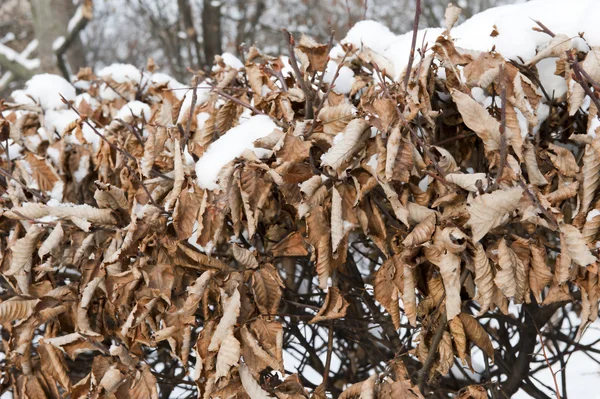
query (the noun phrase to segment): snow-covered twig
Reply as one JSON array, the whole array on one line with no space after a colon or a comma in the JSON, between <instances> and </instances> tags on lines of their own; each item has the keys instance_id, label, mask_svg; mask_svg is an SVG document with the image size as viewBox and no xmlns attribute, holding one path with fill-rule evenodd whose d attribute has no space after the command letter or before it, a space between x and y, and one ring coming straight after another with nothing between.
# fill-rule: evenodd
<instances>
[{"instance_id":1,"label":"snow-covered twig","mask_svg":"<svg viewBox=\"0 0 600 399\"><path fill-rule=\"evenodd\" d=\"M86 26L92 18L92 4L91 0L85 0L78 8L68 24L68 31L66 36L57 38L53 47L57 60L58 66L65 79L70 80L70 73L64 59L64 55L72 43L78 38L79 34Z\"/></svg>"},{"instance_id":2,"label":"snow-covered twig","mask_svg":"<svg viewBox=\"0 0 600 399\"><path fill-rule=\"evenodd\" d=\"M40 64L39 59L28 59L26 55L17 52L4 44L0 44L0 66L1 66L11 72L17 77L24 79L28 79L32 76L35 69L39 68ZM34 41L33 44L37 45L37 41ZM28 46L27 51L30 46Z\"/></svg>"}]
</instances>

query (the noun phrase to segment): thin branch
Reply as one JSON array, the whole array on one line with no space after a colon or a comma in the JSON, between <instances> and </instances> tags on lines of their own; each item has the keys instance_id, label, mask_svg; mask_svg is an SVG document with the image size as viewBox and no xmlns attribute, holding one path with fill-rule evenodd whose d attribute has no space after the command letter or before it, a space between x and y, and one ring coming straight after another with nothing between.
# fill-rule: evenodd
<instances>
[{"instance_id":1,"label":"thin branch","mask_svg":"<svg viewBox=\"0 0 600 399\"><path fill-rule=\"evenodd\" d=\"M314 115L312 108L312 101L313 95L312 90L310 90L302 76L301 72L299 69L297 61L295 54L294 49L295 42L293 37L290 32L285 29L282 29L287 44L290 61L291 66L294 72L297 81L305 95L305 119L313 119Z\"/></svg>"},{"instance_id":2,"label":"thin branch","mask_svg":"<svg viewBox=\"0 0 600 399\"><path fill-rule=\"evenodd\" d=\"M431 367L437 354L437 349L441 341L447 322L447 318L445 312L441 318L430 347L428 355L424 363L422 368L418 371L418 386L421 393L424 391L425 383L425 379L428 374Z\"/></svg>"},{"instance_id":3,"label":"thin branch","mask_svg":"<svg viewBox=\"0 0 600 399\"><path fill-rule=\"evenodd\" d=\"M91 128L93 132L97 135L113 149L123 155L137 164L137 159L134 157L127 151L117 146L109 140L102 134L97 130L95 126L90 123L87 117L83 117L79 111L68 101L60 94L59 94L63 102L72 110L77 114L79 118ZM159 209L164 212L164 209L158 205L147 188L141 180L137 175L131 168L127 162L124 162L125 167L141 186L145 192L151 204Z\"/></svg>"},{"instance_id":4,"label":"thin branch","mask_svg":"<svg viewBox=\"0 0 600 399\"><path fill-rule=\"evenodd\" d=\"M328 324L329 329L328 334L327 354L326 358L325 369L323 374L323 378L322 385L326 390L328 380L331 363L332 358L333 342L334 335L333 320L330 320Z\"/></svg>"},{"instance_id":5,"label":"thin branch","mask_svg":"<svg viewBox=\"0 0 600 399\"><path fill-rule=\"evenodd\" d=\"M191 104L190 108L189 117L186 123L186 126L181 144L182 152L186 146L190 136L190 129L196 106L197 99L197 95L198 77L194 76L192 79L192 84L193 88Z\"/></svg>"},{"instance_id":6,"label":"thin branch","mask_svg":"<svg viewBox=\"0 0 600 399\"><path fill-rule=\"evenodd\" d=\"M487 188L488 193L498 188L500 179L502 178L508 154L508 148L506 136L506 86L504 69L501 64L499 74L501 93L501 113L500 136L500 155L499 163L494 184Z\"/></svg>"},{"instance_id":7,"label":"thin branch","mask_svg":"<svg viewBox=\"0 0 600 399\"><path fill-rule=\"evenodd\" d=\"M350 52L350 48L344 55L338 66L331 82L327 90L320 101L316 111L313 116L314 118L315 114L317 117L324 106L331 91L335 86L335 82L339 76L340 71L343 65L343 64ZM316 125L314 119L309 130L305 135L306 138L310 137L312 134ZM320 83L319 86L320 88Z\"/></svg>"},{"instance_id":8,"label":"thin branch","mask_svg":"<svg viewBox=\"0 0 600 399\"><path fill-rule=\"evenodd\" d=\"M549 369L553 379L553 381L555 385L555 392L558 399L561 399L560 392L556 376L548 359L544 342L544 340L540 332L540 331L535 323L535 321L533 321L533 327L534 326L538 336L539 337L542 350L545 361ZM528 311L527 308L526 311ZM533 316L532 319L533 320Z\"/></svg>"},{"instance_id":9,"label":"thin branch","mask_svg":"<svg viewBox=\"0 0 600 399\"><path fill-rule=\"evenodd\" d=\"M408 85L410 77L410 74L414 60L414 56L415 52L417 35L419 22L421 11L421 0L416 0L416 5L414 21L413 26L413 33L410 52L406 71L406 75L404 79L404 85L405 91L408 91Z\"/></svg>"},{"instance_id":10,"label":"thin branch","mask_svg":"<svg viewBox=\"0 0 600 399\"><path fill-rule=\"evenodd\" d=\"M552 37L555 37L555 34L541 22L537 20L535 20L531 19L541 28L541 31L547 34Z\"/></svg>"},{"instance_id":11,"label":"thin branch","mask_svg":"<svg viewBox=\"0 0 600 399\"><path fill-rule=\"evenodd\" d=\"M81 15L81 17L75 21L75 23L67 33L62 42L54 51L57 59L57 63L60 70L66 80L70 81L70 73L67 65L64 59L64 55L73 42L79 37L79 33L85 28L92 17L92 4L91 0L85 0L78 8L75 15Z\"/></svg>"},{"instance_id":12,"label":"thin branch","mask_svg":"<svg viewBox=\"0 0 600 399\"><path fill-rule=\"evenodd\" d=\"M589 86L585 81L589 81L594 87L598 87L598 85L584 70L581 66L572 52L569 51L568 58L572 65L575 79L594 103L596 107L600 110L600 101L596 95L591 90ZM587 74L588 79L583 78Z\"/></svg>"},{"instance_id":13,"label":"thin branch","mask_svg":"<svg viewBox=\"0 0 600 399\"><path fill-rule=\"evenodd\" d=\"M0 167L0 174L1 174L10 179L14 181L18 184L25 190L29 192L34 196L40 200L41 202L45 203L48 201L36 190L28 187L20 181L14 177L11 173L3 168Z\"/></svg>"},{"instance_id":14,"label":"thin branch","mask_svg":"<svg viewBox=\"0 0 600 399\"><path fill-rule=\"evenodd\" d=\"M244 102L237 98L226 93L222 90L216 87L212 88L217 94L234 102L237 104L249 109L255 113L256 114L262 115L266 115L265 113L259 110L252 105Z\"/></svg>"}]
</instances>

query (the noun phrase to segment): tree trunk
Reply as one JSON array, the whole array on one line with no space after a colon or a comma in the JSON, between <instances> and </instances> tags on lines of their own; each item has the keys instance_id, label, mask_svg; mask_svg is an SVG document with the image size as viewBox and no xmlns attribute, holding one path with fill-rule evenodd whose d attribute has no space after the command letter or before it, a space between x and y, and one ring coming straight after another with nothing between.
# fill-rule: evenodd
<instances>
[{"instance_id":1,"label":"tree trunk","mask_svg":"<svg viewBox=\"0 0 600 399\"><path fill-rule=\"evenodd\" d=\"M202 64L201 51L193 21L193 14L191 6L189 0L178 0L178 4L179 12L184 24L186 31L187 36L189 41L188 46L191 44L194 47L197 64L196 64L199 68ZM191 56L189 62L192 64L193 60Z\"/></svg>"},{"instance_id":2,"label":"tree trunk","mask_svg":"<svg viewBox=\"0 0 600 399\"><path fill-rule=\"evenodd\" d=\"M207 67L211 66L214 60L215 55L222 54L221 24L221 3L209 0L203 0L202 23L203 39L205 58Z\"/></svg>"},{"instance_id":3,"label":"tree trunk","mask_svg":"<svg viewBox=\"0 0 600 399\"><path fill-rule=\"evenodd\" d=\"M35 34L39 44L37 51L41 62L40 67L42 71L50 73L59 73L59 69L56 61L53 44L58 37L66 36L69 22L75 11L76 7L71 0L30 0ZM72 71L77 72L79 68L86 65L84 49L79 38L77 38L71 45L67 54L68 63Z\"/></svg>"}]
</instances>

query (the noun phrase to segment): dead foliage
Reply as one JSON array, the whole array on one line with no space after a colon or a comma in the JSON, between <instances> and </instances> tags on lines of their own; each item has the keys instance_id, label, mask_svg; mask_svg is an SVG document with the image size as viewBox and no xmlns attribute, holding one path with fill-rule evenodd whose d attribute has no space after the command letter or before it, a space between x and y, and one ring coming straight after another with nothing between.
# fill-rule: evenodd
<instances>
[{"instance_id":1,"label":"dead foliage","mask_svg":"<svg viewBox=\"0 0 600 399\"><path fill-rule=\"evenodd\" d=\"M457 392L458 397L487 397L486 390L502 389L510 395L523 384L513 371L533 361L523 348L509 352L497 348L521 322L541 330L559 307L572 306L581 314L580 332L598 316L597 238L600 216L598 197L600 136L585 133L598 112L596 96L584 109L585 95L600 79L597 48L586 54L569 47L541 52L528 66L509 61L494 52L475 54L454 47L449 31L409 71L408 86L391 81L364 49L346 47L343 63L356 73L351 92L342 96L320 78L327 63L327 47L304 37L295 50L299 68L287 72L283 61L250 49L244 68L237 70L220 60L205 85L178 96L164 84L113 80L82 71L78 85L86 94L64 111L77 113L75 121L37 141L39 131L47 128L48 115L38 106L3 103L0 131L22 147L22 154L7 161L5 147L1 172L2 205L0 254L3 292L0 313L4 359L2 386L20 398L71 397L151 398L169 394L175 385L206 398L324 398L326 391L343 398L422 398L426 393ZM221 169L214 190L199 185L195 162L252 114L266 114L277 126ZM557 73L567 80L568 97L552 100L538 82L535 63L546 57L556 57ZM506 375L483 387L461 375L459 383L447 380L452 366L472 368L472 351L481 350L490 363L486 377ZM132 99L148 104L151 116L114 117ZM325 378L320 386L305 374L308 366ZM516 319L509 311L509 304L521 305L522 313ZM490 318L509 325L498 330L490 325ZM298 358L296 364L284 362L284 352ZM534 331L527 350L533 351L538 334ZM109 100L101 94L104 89L119 93ZM341 361L333 370L332 356Z\"/></svg>"}]
</instances>

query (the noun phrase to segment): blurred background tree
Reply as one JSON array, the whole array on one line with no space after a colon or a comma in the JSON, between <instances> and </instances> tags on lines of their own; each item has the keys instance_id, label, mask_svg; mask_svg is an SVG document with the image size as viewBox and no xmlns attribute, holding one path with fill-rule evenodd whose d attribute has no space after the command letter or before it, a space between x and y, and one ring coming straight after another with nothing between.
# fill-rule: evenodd
<instances>
[{"instance_id":1,"label":"blurred background tree","mask_svg":"<svg viewBox=\"0 0 600 399\"><path fill-rule=\"evenodd\" d=\"M283 26L296 35L306 33L321 41L326 41L334 29L336 41L342 39L353 24L364 19L374 19L385 24L396 33L409 31L414 17L414 0L267 0L92 0L79 0L78 4L70 0L3 0L0 4L0 96L19 86L35 72L60 73L66 77L76 74L79 68L87 65L94 69L114 63L129 63L139 67L144 66L149 57L154 58L160 69L183 81L191 76L190 70L205 69L213 63L214 56L226 51L240 56L243 50L257 42L263 52L281 54L284 44L281 33ZM424 0L420 27L440 26L448 0ZM463 16L468 17L486 8L524 0L462 0L457 3L463 9Z\"/></svg>"}]
</instances>

